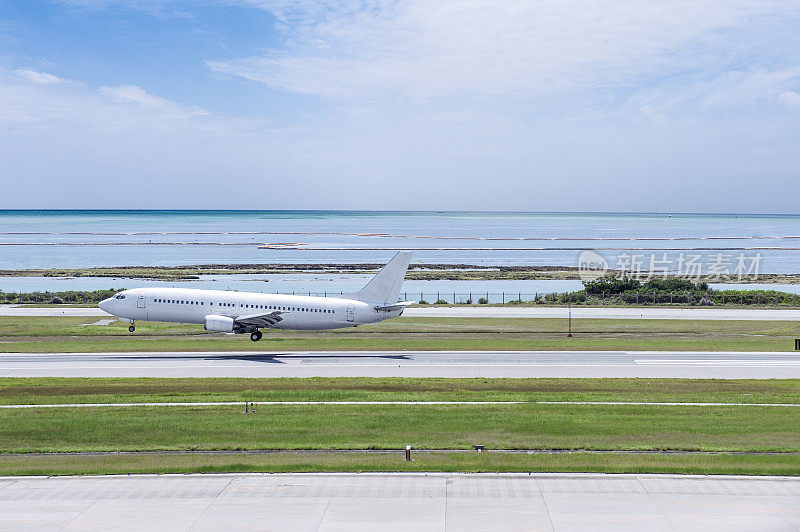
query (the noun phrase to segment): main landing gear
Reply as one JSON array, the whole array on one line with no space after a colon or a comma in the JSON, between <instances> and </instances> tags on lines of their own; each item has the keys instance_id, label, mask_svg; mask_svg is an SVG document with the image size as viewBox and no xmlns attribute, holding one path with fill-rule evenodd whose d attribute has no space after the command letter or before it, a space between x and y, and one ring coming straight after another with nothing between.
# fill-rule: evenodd
<instances>
[{"instance_id":1,"label":"main landing gear","mask_svg":"<svg viewBox=\"0 0 800 532\"><path fill-rule=\"evenodd\" d=\"M128 327L129 332L133 333L135 330L134 322L135 321L131 320L129 328Z\"/></svg>"},{"instance_id":2,"label":"main landing gear","mask_svg":"<svg viewBox=\"0 0 800 532\"><path fill-rule=\"evenodd\" d=\"M262 333L259 331L255 331L251 333L250 338L251 340L255 342L260 340L262 337Z\"/></svg>"}]
</instances>

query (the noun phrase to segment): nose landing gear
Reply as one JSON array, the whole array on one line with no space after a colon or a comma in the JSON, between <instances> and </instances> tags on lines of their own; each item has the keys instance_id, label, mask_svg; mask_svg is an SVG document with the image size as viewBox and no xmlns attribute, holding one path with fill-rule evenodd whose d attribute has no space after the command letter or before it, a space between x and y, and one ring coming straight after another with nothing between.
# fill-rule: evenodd
<instances>
[{"instance_id":1,"label":"nose landing gear","mask_svg":"<svg viewBox=\"0 0 800 532\"><path fill-rule=\"evenodd\" d=\"M131 320L129 328L128 327L129 332L133 333L135 330L134 322L135 321Z\"/></svg>"},{"instance_id":2,"label":"nose landing gear","mask_svg":"<svg viewBox=\"0 0 800 532\"><path fill-rule=\"evenodd\" d=\"M255 342L260 340L262 337L262 333L259 331L255 331L251 333L250 338L251 340Z\"/></svg>"}]
</instances>

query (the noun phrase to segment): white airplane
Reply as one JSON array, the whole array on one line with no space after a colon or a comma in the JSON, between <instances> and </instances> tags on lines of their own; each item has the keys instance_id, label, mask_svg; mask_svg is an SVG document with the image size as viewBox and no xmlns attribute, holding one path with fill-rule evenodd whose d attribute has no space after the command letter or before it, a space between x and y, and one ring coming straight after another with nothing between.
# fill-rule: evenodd
<instances>
[{"instance_id":1,"label":"white airplane","mask_svg":"<svg viewBox=\"0 0 800 532\"><path fill-rule=\"evenodd\" d=\"M361 291L339 297L316 297L193 289L169 288L140 288L123 291L98 303L99 308L121 319L130 320L129 332L135 332L134 320L203 324L207 331L235 333L249 333L252 341L261 340L261 328L273 328L295 330L318 330L350 327L377 322L400 316L406 306L414 302L397 302L412 252L401 251L396 254Z\"/></svg>"}]
</instances>

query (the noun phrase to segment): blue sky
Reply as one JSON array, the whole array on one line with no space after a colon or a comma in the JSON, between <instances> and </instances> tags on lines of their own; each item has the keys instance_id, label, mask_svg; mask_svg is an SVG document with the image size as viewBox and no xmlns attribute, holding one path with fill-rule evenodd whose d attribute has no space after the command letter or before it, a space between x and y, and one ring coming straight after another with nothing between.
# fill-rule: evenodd
<instances>
[{"instance_id":1,"label":"blue sky","mask_svg":"<svg viewBox=\"0 0 800 532\"><path fill-rule=\"evenodd\" d=\"M289 208L795 212L800 180L800 3L793 1L717 1L599 2L586 0L484 2L475 0L390 2L239 0L212 1L100 0L0 1L0 208Z\"/></svg>"}]
</instances>

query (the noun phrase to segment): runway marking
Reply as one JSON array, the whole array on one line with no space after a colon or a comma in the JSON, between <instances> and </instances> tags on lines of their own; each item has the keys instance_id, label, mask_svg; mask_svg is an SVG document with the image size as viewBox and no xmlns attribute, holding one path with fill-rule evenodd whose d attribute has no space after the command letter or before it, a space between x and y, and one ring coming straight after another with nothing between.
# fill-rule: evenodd
<instances>
[{"instance_id":1,"label":"runway marking","mask_svg":"<svg viewBox=\"0 0 800 532\"><path fill-rule=\"evenodd\" d=\"M714 366L760 366L764 365L773 366L796 366L800 365L800 360L747 360L743 359L737 360L692 360L662 359L635 359L634 363L638 365L691 365Z\"/></svg>"},{"instance_id":2,"label":"runway marking","mask_svg":"<svg viewBox=\"0 0 800 532\"><path fill-rule=\"evenodd\" d=\"M643 406L692 406L705 407L709 406L740 407L800 407L800 403L725 403L703 402L647 402L603 401L251 401L246 402L256 406L292 406L337 405L357 406L362 405L397 405L420 406L455 405L513 405L522 404L531 405L600 406L604 405ZM144 406L157 407L192 406L244 406L246 401L232 401L230 402L153 402L131 403L75 403L53 404L28 404L0 405L0 409L59 408L120 407L140 407Z\"/></svg>"},{"instance_id":3,"label":"runway marking","mask_svg":"<svg viewBox=\"0 0 800 532\"><path fill-rule=\"evenodd\" d=\"M573 364L565 361L564 363L539 364L489 364L481 363L473 364L469 363L459 364L439 364L435 363L423 364L318 364L307 363L302 365L270 366L275 370L285 369L310 369L323 368L332 369L339 368L343 369L372 368L384 368L388 369L395 368L423 367L428 368L460 368L515 367L523 368L528 367L543 367L547 368L560 367L587 367L595 368L629 366L633 368L634 364L627 363L606 364ZM225 368L235 368L239 369L252 367L259 362L252 362L239 365L179 366L84 366L71 367L55 366L0 367L0 372L8 370L78 370L88 369L97 370L116 370L171 369L206 369L211 370Z\"/></svg>"}]
</instances>

